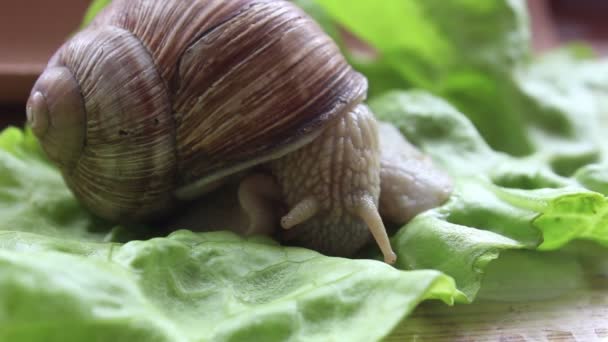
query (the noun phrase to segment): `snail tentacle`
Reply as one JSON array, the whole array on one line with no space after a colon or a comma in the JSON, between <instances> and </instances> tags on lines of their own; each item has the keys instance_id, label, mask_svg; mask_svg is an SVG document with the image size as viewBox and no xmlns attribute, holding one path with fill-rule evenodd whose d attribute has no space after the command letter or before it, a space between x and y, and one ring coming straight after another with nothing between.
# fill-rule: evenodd
<instances>
[{"instance_id":1,"label":"snail tentacle","mask_svg":"<svg viewBox=\"0 0 608 342\"><path fill-rule=\"evenodd\" d=\"M290 229L295 226L304 222L316 215L320 209L320 205L318 201L313 197L308 197L303 200L294 206L281 220L281 226L285 229Z\"/></svg>"},{"instance_id":2,"label":"snail tentacle","mask_svg":"<svg viewBox=\"0 0 608 342\"><path fill-rule=\"evenodd\" d=\"M391 246L386 230L376 206L372 198L367 196L362 199L358 209L358 215L367 225L373 237L380 249L384 257L384 261L389 264L395 264L397 257Z\"/></svg>"},{"instance_id":3,"label":"snail tentacle","mask_svg":"<svg viewBox=\"0 0 608 342\"><path fill-rule=\"evenodd\" d=\"M381 194L379 200L379 210L382 217L389 222L399 224L404 224L423 211L436 207L447 201L453 190L453 184L448 174L435 166L430 157L424 154L402 136L397 128L387 123L379 123L381 160L381 168L380 172L381 184Z\"/></svg>"}]
</instances>

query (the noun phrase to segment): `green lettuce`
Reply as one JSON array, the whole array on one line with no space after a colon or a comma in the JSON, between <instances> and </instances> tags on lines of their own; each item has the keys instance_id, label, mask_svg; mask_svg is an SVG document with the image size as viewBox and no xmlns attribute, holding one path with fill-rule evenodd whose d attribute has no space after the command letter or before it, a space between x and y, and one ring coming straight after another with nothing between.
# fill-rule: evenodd
<instances>
[{"instance_id":1,"label":"green lettuce","mask_svg":"<svg viewBox=\"0 0 608 342\"><path fill-rule=\"evenodd\" d=\"M264 341L303 340L374 340L383 336L424 298L449 298L454 289L452 280L436 271L403 272L375 261L328 258L309 250L281 247L272 242L260 239L245 240L227 232L200 234L180 230L165 238L129 242L123 245L86 243L70 244L64 240L17 232L0 233L3 244L0 253L0 287L3 299L0 309L0 338L4 341L38 340L51 341L81 341L94 336L100 340L183 341L239 341L263 337ZM369 316L382 317L382 321L370 322Z\"/></svg>"},{"instance_id":2,"label":"green lettuce","mask_svg":"<svg viewBox=\"0 0 608 342\"><path fill-rule=\"evenodd\" d=\"M331 258L306 249L282 246L265 237L243 238L229 232L194 232L184 229L169 233L143 226L117 226L94 217L83 208L66 187L59 172L47 160L29 129L9 128L0 133L0 341L78 341L93 337L101 340L190 341L227 340L332 340L365 341L383 339L399 326L421 301L436 300L449 305L479 300L516 301L551 299L587 285L589 273L607 274L608 236L608 163L604 131L608 106L608 63L594 59L581 47L568 47L541 57L531 56L525 2L513 0L482 1L394 0L375 2L336 0L297 0L339 43L349 61L370 80L370 106L380 119L391 123L453 177L456 189L447 204L417 216L391 237L399 261L395 268L382 263L376 249L364 252L359 259ZM347 28L370 46L375 56L364 57L350 50L347 40L341 38L339 27ZM96 0L84 20L87 24L109 0ZM544 283L560 284L548 291Z\"/></svg>"},{"instance_id":3,"label":"green lettuce","mask_svg":"<svg viewBox=\"0 0 608 342\"><path fill-rule=\"evenodd\" d=\"M608 212L608 202L604 195L581 187L576 180L559 176L535 158L518 158L490 149L467 118L443 100L422 91L405 92L392 92L373 100L370 105L379 118L391 122L454 177L455 189L450 201L443 206L420 214L394 236L393 242L397 249L399 267L403 269L421 269L430 268L440 270L453 277L468 301L472 301L480 287L485 267L503 251L521 249L556 250L574 240L584 239L608 246L608 227L605 223Z\"/></svg>"},{"instance_id":4,"label":"green lettuce","mask_svg":"<svg viewBox=\"0 0 608 342\"><path fill-rule=\"evenodd\" d=\"M221 340L241 340L249 336L264 336L264 340L275 341L287 339L326 339L373 340L383 337L423 299L440 299L451 305L460 294L451 278L433 270L403 272L378 261L331 258L306 249L283 247L268 239L260 238L245 239L228 232L210 233L174 232L170 236L119 242L128 238L116 231L134 229L113 226L95 219L83 209L65 186L58 171L47 162L31 132L10 127L0 134L0 291L0 340L80 341L93 332L102 339L168 341ZM383 317L381 321L369 321L369 315Z\"/></svg>"},{"instance_id":5,"label":"green lettuce","mask_svg":"<svg viewBox=\"0 0 608 342\"><path fill-rule=\"evenodd\" d=\"M112 0L94 0L92 2L84 16L82 25L83 27L89 24L101 10L109 4L110 4Z\"/></svg>"}]
</instances>

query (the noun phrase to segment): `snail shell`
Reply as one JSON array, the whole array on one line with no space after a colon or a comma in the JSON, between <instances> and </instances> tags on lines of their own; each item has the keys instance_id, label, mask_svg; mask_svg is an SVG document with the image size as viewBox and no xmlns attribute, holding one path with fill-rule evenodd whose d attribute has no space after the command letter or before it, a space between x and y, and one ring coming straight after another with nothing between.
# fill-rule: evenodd
<instances>
[{"instance_id":1,"label":"snail shell","mask_svg":"<svg viewBox=\"0 0 608 342\"><path fill-rule=\"evenodd\" d=\"M176 197L194 198L214 181L269 160L278 158L314 139L334 117L351 109L365 99L367 85L365 79L348 65L335 43L301 10L287 1L255 0L115 0L87 28L70 39L58 50L33 88L27 107L29 122L47 154L60 168L67 184L86 207L104 218L120 221L145 220L165 213L175 205Z\"/></svg>"}]
</instances>

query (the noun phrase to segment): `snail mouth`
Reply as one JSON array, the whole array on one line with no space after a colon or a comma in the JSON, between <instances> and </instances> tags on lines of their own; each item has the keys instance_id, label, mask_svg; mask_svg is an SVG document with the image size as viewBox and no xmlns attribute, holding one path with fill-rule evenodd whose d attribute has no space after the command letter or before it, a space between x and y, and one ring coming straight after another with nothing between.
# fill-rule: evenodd
<instances>
[{"instance_id":1,"label":"snail mouth","mask_svg":"<svg viewBox=\"0 0 608 342\"><path fill-rule=\"evenodd\" d=\"M33 132L40 141L43 148L49 158L58 164L65 170L72 169L80 156L86 139L86 113L79 85L68 68L61 66L54 66L46 69L37 81L33 88L26 107L27 121Z\"/></svg>"}]
</instances>

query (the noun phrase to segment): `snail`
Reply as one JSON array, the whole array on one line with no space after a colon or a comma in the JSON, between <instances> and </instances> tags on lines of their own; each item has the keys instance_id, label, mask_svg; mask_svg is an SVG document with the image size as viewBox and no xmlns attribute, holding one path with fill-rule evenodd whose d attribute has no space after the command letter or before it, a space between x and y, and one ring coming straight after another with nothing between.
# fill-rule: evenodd
<instances>
[{"instance_id":1,"label":"snail","mask_svg":"<svg viewBox=\"0 0 608 342\"><path fill-rule=\"evenodd\" d=\"M288 241L332 255L350 256L374 239L388 264L396 260L382 218L401 224L417 212L444 202L451 191L449 178L412 147L393 128L380 126L365 102L368 81L348 64L337 46L305 12L286 0L114 0L92 23L65 42L54 55L32 89L26 108L28 123L50 160L56 164L70 189L84 206L100 217L117 222L146 221L161 217L175 208L229 182L238 182L239 203L249 218L248 233L253 234L276 228Z\"/></svg>"}]
</instances>

